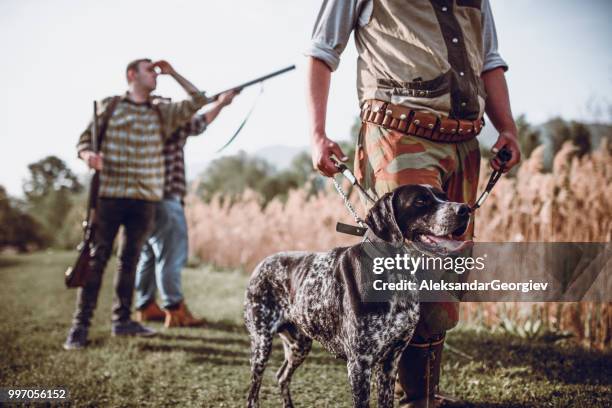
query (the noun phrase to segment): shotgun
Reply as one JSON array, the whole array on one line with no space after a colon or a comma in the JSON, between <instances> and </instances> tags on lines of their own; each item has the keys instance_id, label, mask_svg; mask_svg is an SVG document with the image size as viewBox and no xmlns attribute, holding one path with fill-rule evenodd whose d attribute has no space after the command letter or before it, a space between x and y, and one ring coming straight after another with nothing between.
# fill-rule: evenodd
<instances>
[{"instance_id":1,"label":"shotgun","mask_svg":"<svg viewBox=\"0 0 612 408\"><path fill-rule=\"evenodd\" d=\"M96 202L98 194L100 181L99 171L94 171L90 184L86 218L83 222L83 238L77 249L79 253L74 264L65 271L64 281L67 288L85 287L91 273L91 255L96 226ZM100 143L100 136L98 127L97 102L93 102L93 118L91 134L92 147L95 153L99 153Z\"/></svg>"},{"instance_id":2,"label":"shotgun","mask_svg":"<svg viewBox=\"0 0 612 408\"><path fill-rule=\"evenodd\" d=\"M233 91L240 91L245 88L256 84L285 73L295 69L295 65L292 65L279 70L263 76L216 94L211 97L208 97L208 102L212 102L217 100L222 93ZM221 148L217 150L217 154L222 151L233 142L240 132L245 125L254 109L257 102L257 98L255 102L238 128L229 140Z\"/></svg>"},{"instance_id":3,"label":"shotgun","mask_svg":"<svg viewBox=\"0 0 612 408\"><path fill-rule=\"evenodd\" d=\"M296 69L295 65L292 65L279 70L252 80L218 93L208 98L209 101L212 102L217 100L222 93L233 91L239 91L247 87L263 82L268 79L272 78L290 71Z\"/></svg>"}]
</instances>

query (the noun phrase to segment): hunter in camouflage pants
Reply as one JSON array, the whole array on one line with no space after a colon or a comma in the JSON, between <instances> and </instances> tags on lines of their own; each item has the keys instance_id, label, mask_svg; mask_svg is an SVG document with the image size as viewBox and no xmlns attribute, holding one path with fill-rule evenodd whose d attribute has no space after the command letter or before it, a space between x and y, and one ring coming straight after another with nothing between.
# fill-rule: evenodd
<instances>
[{"instance_id":1,"label":"hunter in camouflage pants","mask_svg":"<svg viewBox=\"0 0 612 408\"><path fill-rule=\"evenodd\" d=\"M412 184L428 184L447 193L449 200L473 205L476 199L480 164L480 155L479 144L476 138L458 143L441 143L387 129L372 123L362 122L354 163L356 177L366 190L376 193L379 197L401 185ZM412 406L411 400L428 388L436 395L445 332L455 327L459 319L459 302L425 302L421 304L420 318L411 344L404 352L400 361L396 393L400 401L400 406ZM473 216L462 239L469 239L473 238L474 224ZM423 372L417 367L427 367Z\"/></svg>"},{"instance_id":2,"label":"hunter in camouflage pants","mask_svg":"<svg viewBox=\"0 0 612 408\"><path fill-rule=\"evenodd\" d=\"M402 185L411 184L427 184L443 191L448 195L449 200L473 205L476 199L480 162L479 144L476 138L464 142L454 143L441 143L387 129L371 123L362 122L355 158L355 175L365 189L380 196ZM421 309L421 316L416 334L427 338L441 334L455 327L458 321L459 303L424 303ZM462 239L469 239L473 237L474 226L473 217Z\"/></svg>"}]
</instances>

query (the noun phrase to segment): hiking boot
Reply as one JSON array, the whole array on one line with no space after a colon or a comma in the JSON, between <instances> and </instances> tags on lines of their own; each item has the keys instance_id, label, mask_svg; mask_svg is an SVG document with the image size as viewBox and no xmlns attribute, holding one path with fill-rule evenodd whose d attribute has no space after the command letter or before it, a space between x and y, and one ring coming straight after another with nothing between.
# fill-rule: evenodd
<instances>
[{"instance_id":1,"label":"hiking boot","mask_svg":"<svg viewBox=\"0 0 612 408\"><path fill-rule=\"evenodd\" d=\"M204 323L204 319L198 319L193 316L188 309L182 300L177 307L173 309L167 309L165 312L165 320L164 324L166 328L179 327L191 327L202 326Z\"/></svg>"},{"instance_id":2,"label":"hiking boot","mask_svg":"<svg viewBox=\"0 0 612 408\"><path fill-rule=\"evenodd\" d=\"M156 331L152 329L148 328L144 326L139 323L132 320L120 322L112 322L112 336L133 336L150 337L155 335Z\"/></svg>"},{"instance_id":3,"label":"hiking boot","mask_svg":"<svg viewBox=\"0 0 612 408\"><path fill-rule=\"evenodd\" d=\"M414 339L403 352L400 360L396 385L396 397L399 397L399 408L432 408L462 406L463 402L449 396L444 396L438 392L438 387L442 358L442 353L445 337L441 335L430 339Z\"/></svg>"},{"instance_id":4,"label":"hiking boot","mask_svg":"<svg viewBox=\"0 0 612 408\"><path fill-rule=\"evenodd\" d=\"M88 344L88 327L81 325L73 325L69 331L67 338L62 347L66 350L76 350L85 348Z\"/></svg>"},{"instance_id":5,"label":"hiking boot","mask_svg":"<svg viewBox=\"0 0 612 408\"><path fill-rule=\"evenodd\" d=\"M136 321L140 322L153 321L164 321L165 317L165 313L161 309L154 300L146 304L143 308L137 310L136 315Z\"/></svg>"}]
</instances>

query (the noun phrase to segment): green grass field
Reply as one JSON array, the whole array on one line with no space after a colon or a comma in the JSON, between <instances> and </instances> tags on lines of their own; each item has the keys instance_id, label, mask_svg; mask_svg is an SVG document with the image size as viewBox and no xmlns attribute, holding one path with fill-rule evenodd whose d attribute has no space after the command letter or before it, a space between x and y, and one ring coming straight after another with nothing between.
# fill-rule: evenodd
<instances>
[{"instance_id":1,"label":"green grass field","mask_svg":"<svg viewBox=\"0 0 612 408\"><path fill-rule=\"evenodd\" d=\"M73 310L75 291L64 289L62 277L65 267L71 263L75 254L63 252L43 252L24 256L0 256L0 292L1 306L0 387L67 387L75 406L133 406L232 407L243 406L249 378L249 341L242 322L242 303L246 277L244 273L213 270L208 266L184 271L184 283L188 304L195 314L205 317L211 323L205 328L164 330L161 325L152 325L161 332L157 337L148 339L119 339L110 337L110 315L113 269L108 269L90 336L93 343L87 350L68 352L61 349ZM593 352L570 346L540 343L468 329L457 329L449 333L448 342L474 359L446 351L442 389L461 397L475 407L555 407L559 406L608 407L612 405L612 353ZM334 359L316 345L312 353L293 378L292 387L294 401L298 407L348 407L350 399L344 363ZM282 362L282 346L276 342L261 394L263 406L277 407L281 404L273 374Z\"/></svg>"}]
</instances>

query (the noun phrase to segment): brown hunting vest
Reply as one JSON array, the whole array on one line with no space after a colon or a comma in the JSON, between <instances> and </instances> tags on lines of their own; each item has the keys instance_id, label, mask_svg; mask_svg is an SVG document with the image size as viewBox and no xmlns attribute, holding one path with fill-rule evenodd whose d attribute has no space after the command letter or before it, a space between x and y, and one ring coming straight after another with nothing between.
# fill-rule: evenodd
<instances>
[{"instance_id":1,"label":"brown hunting vest","mask_svg":"<svg viewBox=\"0 0 612 408\"><path fill-rule=\"evenodd\" d=\"M481 0L373 0L373 10L369 23L355 30L355 40L358 52L358 95L361 102L370 99L376 99L408 107L418 111L433 113L442 118L477 120L483 116L486 95L480 77L484 60L482 33Z\"/></svg>"}]
</instances>

